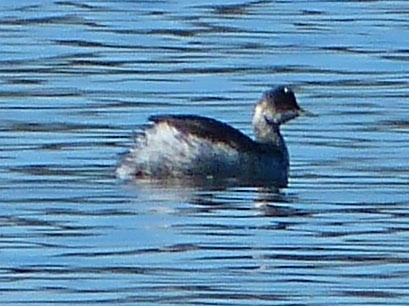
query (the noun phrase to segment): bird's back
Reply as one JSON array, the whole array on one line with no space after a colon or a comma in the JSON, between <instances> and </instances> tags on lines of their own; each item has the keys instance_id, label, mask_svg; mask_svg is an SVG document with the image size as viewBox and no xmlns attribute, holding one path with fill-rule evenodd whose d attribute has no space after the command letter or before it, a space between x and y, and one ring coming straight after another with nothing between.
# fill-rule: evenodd
<instances>
[{"instance_id":1,"label":"bird's back","mask_svg":"<svg viewBox=\"0 0 409 306\"><path fill-rule=\"evenodd\" d=\"M191 115L161 115L148 118L155 124L138 137L136 147L124 157L117 172L120 177L149 177L158 178L191 176L212 177L237 177L264 178L269 180L280 181L283 186L287 181L288 162L281 149L275 146L256 142L238 130L222 122L206 117Z\"/></svg>"}]
</instances>

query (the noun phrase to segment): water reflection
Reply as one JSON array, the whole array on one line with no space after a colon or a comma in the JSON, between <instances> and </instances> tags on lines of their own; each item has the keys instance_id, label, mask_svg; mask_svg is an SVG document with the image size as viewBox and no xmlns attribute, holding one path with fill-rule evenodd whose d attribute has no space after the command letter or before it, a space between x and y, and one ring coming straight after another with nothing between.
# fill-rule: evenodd
<instances>
[{"instance_id":1,"label":"water reflection","mask_svg":"<svg viewBox=\"0 0 409 306\"><path fill-rule=\"evenodd\" d=\"M181 208L178 214L185 215L194 215L204 213L216 213L220 210L246 210L251 212L256 211L265 216L274 217L283 217L300 216L309 214L299 209L291 208L290 204L298 201L297 197L293 194L289 194L265 182L264 186L252 186L247 182L228 179L221 180L207 179L196 180L186 179L174 179L172 180L139 180L128 182L127 187L134 191L136 196L144 198L145 201L150 202L170 200L178 202L180 201L191 204L190 206Z\"/></svg>"}]
</instances>

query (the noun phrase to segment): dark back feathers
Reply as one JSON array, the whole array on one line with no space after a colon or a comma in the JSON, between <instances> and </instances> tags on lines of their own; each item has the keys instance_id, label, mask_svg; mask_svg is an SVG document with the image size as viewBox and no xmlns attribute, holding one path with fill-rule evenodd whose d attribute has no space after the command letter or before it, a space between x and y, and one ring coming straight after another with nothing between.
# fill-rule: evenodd
<instances>
[{"instance_id":1,"label":"dark back feathers","mask_svg":"<svg viewBox=\"0 0 409 306\"><path fill-rule=\"evenodd\" d=\"M191 134L211 141L217 143L223 143L239 151L243 152L260 151L265 153L275 151L280 152L278 148L273 147L272 145L262 144L254 141L240 131L223 122L211 118L194 115L156 115L149 117L149 120L158 123L165 122L186 134Z\"/></svg>"}]
</instances>

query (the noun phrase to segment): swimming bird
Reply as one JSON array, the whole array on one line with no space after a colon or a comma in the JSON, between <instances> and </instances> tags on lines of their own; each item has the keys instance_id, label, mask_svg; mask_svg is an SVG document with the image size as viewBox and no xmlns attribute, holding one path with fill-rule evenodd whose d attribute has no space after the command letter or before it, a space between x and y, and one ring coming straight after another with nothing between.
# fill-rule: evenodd
<instances>
[{"instance_id":1,"label":"swimming bird","mask_svg":"<svg viewBox=\"0 0 409 306\"><path fill-rule=\"evenodd\" d=\"M215 179L232 178L271 184L278 187L284 187L288 185L289 157L287 147L280 131L281 125L301 115L309 114L297 104L294 92L288 86L281 86L265 92L255 106L252 122L255 140L247 136L237 129L223 122L205 116L172 114L155 115L148 118L153 124L136 137L136 144L122 159L116 171L118 177L125 179L169 179L174 178L193 179L197 178L206 179Z\"/></svg>"}]
</instances>

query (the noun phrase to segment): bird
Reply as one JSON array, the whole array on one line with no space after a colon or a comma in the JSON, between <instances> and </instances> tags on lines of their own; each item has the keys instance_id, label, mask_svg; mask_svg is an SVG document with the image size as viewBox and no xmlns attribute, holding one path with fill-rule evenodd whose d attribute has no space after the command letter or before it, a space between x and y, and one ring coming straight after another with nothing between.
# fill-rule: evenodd
<instances>
[{"instance_id":1,"label":"bird","mask_svg":"<svg viewBox=\"0 0 409 306\"><path fill-rule=\"evenodd\" d=\"M233 179L251 182L261 182L278 187L287 187L288 183L290 161L287 147L279 127L298 116L311 114L300 107L291 88L287 86L280 86L266 91L255 105L252 121L254 140L237 129L221 121L200 115L182 114L172 114L152 115L148 119L152 124L144 129L136 138L134 147L124 154L116 170L117 177L124 180L145 179L159 180L182 179L192 180L197 179L211 180L222 179Z\"/></svg>"}]
</instances>

